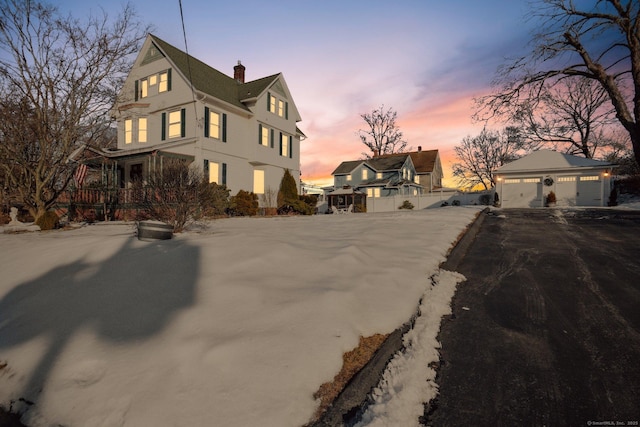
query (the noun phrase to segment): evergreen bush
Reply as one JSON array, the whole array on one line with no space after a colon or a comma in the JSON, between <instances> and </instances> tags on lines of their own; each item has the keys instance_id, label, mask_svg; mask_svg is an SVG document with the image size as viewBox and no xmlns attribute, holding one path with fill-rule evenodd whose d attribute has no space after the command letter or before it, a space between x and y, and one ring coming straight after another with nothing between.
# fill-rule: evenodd
<instances>
[{"instance_id":1,"label":"evergreen bush","mask_svg":"<svg viewBox=\"0 0 640 427\"><path fill-rule=\"evenodd\" d=\"M236 196L232 197L230 202L229 213L234 216L255 216L258 212L259 203L258 202L258 196L252 192L248 192L244 190L239 190Z\"/></svg>"}]
</instances>

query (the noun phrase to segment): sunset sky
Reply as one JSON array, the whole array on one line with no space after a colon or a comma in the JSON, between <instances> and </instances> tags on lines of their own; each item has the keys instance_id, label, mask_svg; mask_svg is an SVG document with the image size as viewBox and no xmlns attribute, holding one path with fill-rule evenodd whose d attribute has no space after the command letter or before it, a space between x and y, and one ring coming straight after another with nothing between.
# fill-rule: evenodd
<instances>
[{"instance_id":1,"label":"sunset sky","mask_svg":"<svg viewBox=\"0 0 640 427\"><path fill-rule=\"evenodd\" d=\"M282 72L302 117L299 127L308 137L301 145L302 181L318 185L332 184L331 173L342 161L359 159L366 149L356 132L367 127L360 115L383 105L398 112L397 122L411 148L439 149L445 172L445 185L454 187L450 166L454 160L453 149L465 136L479 134L483 124L472 123L473 98L487 93L497 67L526 48L531 28L525 17L529 6L526 0L403 0L393 1L366 0L280 1L246 0L238 1L182 0L188 53L224 73L233 76L233 67L239 59L246 66L246 81ZM179 1L132 0L141 20L154 26L154 34L185 51ZM110 14L117 14L122 3L111 0L62 0L58 6L80 19L103 8Z\"/></svg>"}]
</instances>

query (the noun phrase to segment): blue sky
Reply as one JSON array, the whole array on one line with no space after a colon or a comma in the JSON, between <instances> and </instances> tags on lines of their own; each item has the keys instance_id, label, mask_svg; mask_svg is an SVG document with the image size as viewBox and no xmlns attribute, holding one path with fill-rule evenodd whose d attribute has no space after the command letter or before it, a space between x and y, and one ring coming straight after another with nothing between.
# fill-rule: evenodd
<instances>
[{"instance_id":1,"label":"blue sky","mask_svg":"<svg viewBox=\"0 0 640 427\"><path fill-rule=\"evenodd\" d=\"M449 167L453 159L452 148L466 136L478 134L483 125L471 123L472 97L486 94L497 68L505 59L520 54L529 40L530 26L525 18L528 2L524 0L399 0L394 2L373 0L283 1L242 0L237 2L181 0L189 53L222 72L233 76L233 67L239 59L246 67L247 81L282 72L303 119L298 125L309 138L302 143L301 154L302 180L318 184L327 184L330 174L341 161L358 159L366 148L359 140L356 132L366 126L360 116L382 105L398 111L398 124L410 146L440 150L447 184L453 184ZM132 4L143 22L155 26L154 34L181 49L185 48L178 0L132 0ZM61 0L57 5L79 19L102 8L115 15L124 3L110 0Z\"/></svg>"}]
</instances>

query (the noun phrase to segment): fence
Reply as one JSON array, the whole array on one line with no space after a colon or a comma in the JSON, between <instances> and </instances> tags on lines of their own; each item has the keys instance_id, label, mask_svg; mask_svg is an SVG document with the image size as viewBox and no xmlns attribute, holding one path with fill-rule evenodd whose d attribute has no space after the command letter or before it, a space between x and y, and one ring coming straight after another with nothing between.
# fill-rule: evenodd
<instances>
[{"instance_id":1,"label":"fence","mask_svg":"<svg viewBox=\"0 0 640 427\"><path fill-rule=\"evenodd\" d=\"M493 203L493 190L488 190L479 192L447 192L443 191L414 196L401 195L385 197L366 197L366 204L367 212L388 212L397 210L406 200L413 205L415 210L439 207L446 203L448 205L485 205Z\"/></svg>"}]
</instances>

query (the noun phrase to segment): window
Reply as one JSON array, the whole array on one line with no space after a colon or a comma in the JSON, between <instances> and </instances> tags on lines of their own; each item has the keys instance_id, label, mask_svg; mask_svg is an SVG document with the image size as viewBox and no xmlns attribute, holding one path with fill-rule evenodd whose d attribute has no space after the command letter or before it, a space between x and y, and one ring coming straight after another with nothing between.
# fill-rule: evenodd
<instances>
[{"instance_id":1,"label":"window","mask_svg":"<svg viewBox=\"0 0 640 427\"><path fill-rule=\"evenodd\" d=\"M159 75L159 80L158 91L159 93L164 92L170 90L169 83L169 70L162 72Z\"/></svg>"},{"instance_id":2,"label":"window","mask_svg":"<svg viewBox=\"0 0 640 427\"><path fill-rule=\"evenodd\" d=\"M269 146L269 137L270 131L269 133L269 128L262 126L261 129L261 145L265 146Z\"/></svg>"},{"instance_id":3,"label":"window","mask_svg":"<svg viewBox=\"0 0 640 427\"><path fill-rule=\"evenodd\" d=\"M256 194L264 194L264 189L265 171L263 170L254 170L254 179L253 192Z\"/></svg>"},{"instance_id":4,"label":"window","mask_svg":"<svg viewBox=\"0 0 640 427\"><path fill-rule=\"evenodd\" d=\"M209 137L213 138L220 139L220 116L218 113L214 112L209 112Z\"/></svg>"},{"instance_id":5,"label":"window","mask_svg":"<svg viewBox=\"0 0 640 427\"><path fill-rule=\"evenodd\" d=\"M597 176L582 176L580 177L580 181L597 181L599 180L599 176L595 175Z\"/></svg>"},{"instance_id":6,"label":"window","mask_svg":"<svg viewBox=\"0 0 640 427\"><path fill-rule=\"evenodd\" d=\"M368 178L368 169L364 168L362 170L362 180L367 180Z\"/></svg>"},{"instance_id":7,"label":"window","mask_svg":"<svg viewBox=\"0 0 640 427\"><path fill-rule=\"evenodd\" d=\"M349 175L346 175L346 181L351 181L352 177L351 174L347 174Z\"/></svg>"},{"instance_id":8,"label":"window","mask_svg":"<svg viewBox=\"0 0 640 427\"><path fill-rule=\"evenodd\" d=\"M280 117L284 117L284 102L281 100L279 100L278 103L278 114Z\"/></svg>"},{"instance_id":9,"label":"window","mask_svg":"<svg viewBox=\"0 0 640 427\"><path fill-rule=\"evenodd\" d=\"M380 197L380 188L367 188L367 196L370 197Z\"/></svg>"},{"instance_id":10,"label":"window","mask_svg":"<svg viewBox=\"0 0 640 427\"><path fill-rule=\"evenodd\" d=\"M382 179L383 177L383 173L381 172L377 172L376 175L376 179Z\"/></svg>"},{"instance_id":11,"label":"window","mask_svg":"<svg viewBox=\"0 0 640 427\"><path fill-rule=\"evenodd\" d=\"M521 181L524 183L538 183L540 182L540 178L525 178Z\"/></svg>"},{"instance_id":12,"label":"window","mask_svg":"<svg viewBox=\"0 0 640 427\"><path fill-rule=\"evenodd\" d=\"M420 183L419 175L417 173L415 176L414 174L414 178L413 181L418 184Z\"/></svg>"},{"instance_id":13,"label":"window","mask_svg":"<svg viewBox=\"0 0 640 427\"><path fill-rule=\"evenodd\" d=\"M171 91L171 70L169 69L162 72L153 74L135 81L135 99L144 98L158 94L162 92Z\"/></svg>"},{"instance_id":14,"label":"window","mask_svg":"<svg viewBox=\"0 0 640 427\"><path fill-rule=\"evenodd\" d=\"M146 143L147 141L147 118L145 117L143 118L139 118L138 121L138 142L141 143Z\"/></svg>"},{"instance_id":15,"label":"window","mask_svg":"<svg viewBox=\"0 0 640 427\"><path fill-rule=\"evenodd\" d=\"M281 133L280 135L281 137L281 144L280 155L284 157L290 157L290 149L289 145L290 137Z\"/></svg>"},{"instance_id":16,"label":"window","mask_svg":"<svg viewBox=\"0 0 640 427\"><path fill-rule=\"evenodd\" d=\"M269 112L274 113L276 113L276 98L270 95L270 92L268 95L269 106L268 107Z\"/></svg>"},{"instance_id":17,"label":"window","mask_svg":"<svg viewBox=\"0 0 640 427\"><path fill-rule=\"evenodd\" d=\"M520 183L520 179L516 178L508 178L510 179L505 179L504 182L505 184L509 184Z\"/></svg>"},{"instance_id":18,"label":"window","mask_svg":"<svg viewBox=\"0 0 640 427\"><path fill-rule=\"evenodd\" d=\"M219 181L219 163L209 162L209 183L218 183Z\"/></svg>"},{"instance_id":19,"label":"window","mask_svg":"<svg viewBox=\"0 0 640 427\"><path fill-rule=\"evenodd\" d=\"M125 135L125 144L129 144L132 143L133 127L133 120L131 119L126 119L124 123Z\"/></svg>"},{"instance_id":20,"label":"window","mask_svg":"<svg viewBox=\"0 0 640 427\"><path fill-rule=\"evenodd\" d=\"M169 134L169 138L185 137L186 133L186 110L184 109L168 112L168 123L167 120L167 113L163 112L161 117L162 119L161 136L161 140L166 140L166 132L168 128Z\"/></svg>"},{"instance_id":21,"label":"window","mask_svg":"<svg viewBox=\"0 0 640 427\"><path fill-rule=\"evenodd\" d=\"M169 138L175 138L183 136L183 124L182 117L184 114L184 109L181 110L169 112L169 122L168 126L169 134Z\"/></svg>"},{"instance_id":22,"label":"window","mask_svg":"<svg viewBox=\"0 0 640 427\"><path fill-rule=\"evenodd\" d=\"M574 182L576 181L576 177L574 176L560 176L562 177L558 177L558 182Z\"/></svg>"}]
</instances>

